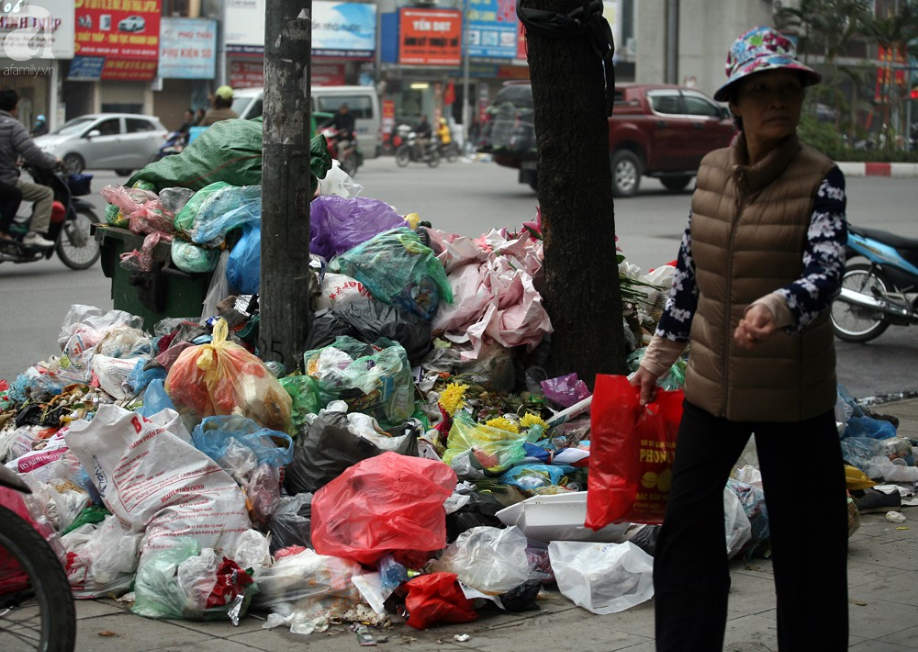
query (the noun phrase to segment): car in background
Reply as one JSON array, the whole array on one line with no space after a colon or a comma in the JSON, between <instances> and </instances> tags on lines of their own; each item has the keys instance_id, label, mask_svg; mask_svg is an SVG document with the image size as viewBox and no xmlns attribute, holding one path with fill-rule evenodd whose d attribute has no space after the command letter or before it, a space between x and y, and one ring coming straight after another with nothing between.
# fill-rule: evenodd
<instances>
[{"instance_id":1,"label":"car in background","mask_svg":"<svg viewBox=\"0 0 918 652\"><path fill-rule=\"evenodd\" d=\"M609 118L609 154L613 180L613 195L617 197L633 196L638 190L642 176L657 177L666 188L675 191L684 189L696 174L700 161L709 151L728 146L736 131L729 110L698 90L674 85L624 83L616 85L613 113ZM534 109L530 82L506 82L489 107L477 151L491 154L497 165L519 169L519 181L537 189L537 167L538 157L533 120Z\"/></svg>"},{"instance_id":2,"label":"car in background","mask_svg":"<svg viewBox=\"0 0 918 652\"><path fill-rule=\"evenodd\" d=\"M35 142L43 151L62 158L69 173L79 173L86 169L103 169L114 170L119 175L128 176L136 169L142 168L154 159L168 132L157 117L135 114L113 113L86 114L70 120L49 134L35 138Z\"/></svg>"},{"instance_id":3,"label":"car in background","mask_svg":"<svg viewBox=\"0 0 918 652\"><path fill-rule=\"evenodd\" d=\"M118 24L118 30L124 32L142 32L145 28L145 21L143 17L137 15L133 15L121 20Z\"/></svg>"}]
</instances>

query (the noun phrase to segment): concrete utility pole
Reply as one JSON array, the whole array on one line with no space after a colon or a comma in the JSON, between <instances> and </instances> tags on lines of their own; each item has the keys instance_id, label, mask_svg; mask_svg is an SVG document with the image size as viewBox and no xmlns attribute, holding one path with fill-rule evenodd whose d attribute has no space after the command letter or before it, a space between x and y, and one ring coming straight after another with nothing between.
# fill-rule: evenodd
<instances>
[{"instance_id":1,"label":"concrete utility pole","mask_svg":"<svg viewBox=\"0 0 918 652\"><path fill-rule=\"evenodd\" d=\"M260 290L260 319L259 353L267 361L281 362L288 371L303 367L303 347L312 323L312 314L309 307L310 184L310 126L311 0L270 0L266 5L265 36L264 107Z\"/></svg>"}]
</instances>

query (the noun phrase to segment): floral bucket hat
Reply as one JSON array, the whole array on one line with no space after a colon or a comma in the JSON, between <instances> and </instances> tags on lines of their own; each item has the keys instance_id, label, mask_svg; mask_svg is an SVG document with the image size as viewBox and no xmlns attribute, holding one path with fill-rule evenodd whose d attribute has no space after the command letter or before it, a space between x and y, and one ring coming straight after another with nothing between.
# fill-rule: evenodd
<instances>
[{"instance_id":1,"label":"floral bucket hat","mask_svg":"<svg viewBox=\"0 0 918 652\"><path fill-rule=\"evenodd\" d=\"M759 26L746 32L737 38L730 49L726 64L727 82L713 95L716 101L728 101L727 89L739 80L751 74L778 69L788 69L800 71L804 87L813 85L821 81L821 75L814 70L800 63L796 58L796 49L792 41L771 27Z\"/></svg>"}]
</instances>

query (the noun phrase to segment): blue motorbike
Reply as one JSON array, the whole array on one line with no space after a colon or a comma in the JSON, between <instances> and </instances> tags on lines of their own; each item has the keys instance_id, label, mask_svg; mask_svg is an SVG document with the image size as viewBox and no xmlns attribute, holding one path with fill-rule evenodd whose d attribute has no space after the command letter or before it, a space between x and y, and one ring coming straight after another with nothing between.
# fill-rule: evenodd
<instances>
[{"instance_id":1,"label":"blue motorbike","mask_svg":"<svg viewBox=\"0 0 918 652\"><path fill-rule=\"evenodd\" d=\"M851 342L866 342L877 338L892 325L918 324L918 239L906 238L880 230L857 227L848 224L847 262L839 293L831 307L831 317L835 334L840 339Z\"/></svg>"}]
</instances>

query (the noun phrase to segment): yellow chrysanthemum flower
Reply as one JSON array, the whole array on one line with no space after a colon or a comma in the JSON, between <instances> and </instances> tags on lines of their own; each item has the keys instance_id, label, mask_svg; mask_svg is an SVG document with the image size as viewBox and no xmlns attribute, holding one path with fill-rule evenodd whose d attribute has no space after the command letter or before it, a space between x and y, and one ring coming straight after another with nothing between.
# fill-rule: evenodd
<instances>
[{"instance_id":1,"label":"yellow chrysanthemum flower","mask_svg":"<svg viewBox=\"0 0 918 652\"><path fill-rule=\"evenodd\" d=\"M519 433L519 427L509 420L504 417L499 417L488 420L486 426L500 429L514 433Z\"/></svg>"},{"instance_id":2,"label":"yellow chrysanthemum flower","mask_svg":"<svg viewBox=\"0 0 918 652\"><path fill-rule=\"evenodd\" d=\"M452 416L465 406L464 396L465 392L468 388L468 385L453 382L449 384L441 393L438 402L445 412Z\"/></svg>"},{"instance_id":3,"label":"yellow chrysanthemum flower","mask_svg":"<svg viewBox=\"0 0 918 652\"><path fill-rule=\"evenodd\" d=\"M530 426L537 425L547 428L548 424L539 416L535 414L531 413L527 413L520 419L520 426L523 428L529 428Z\"/></svg>"}]
</instances>

